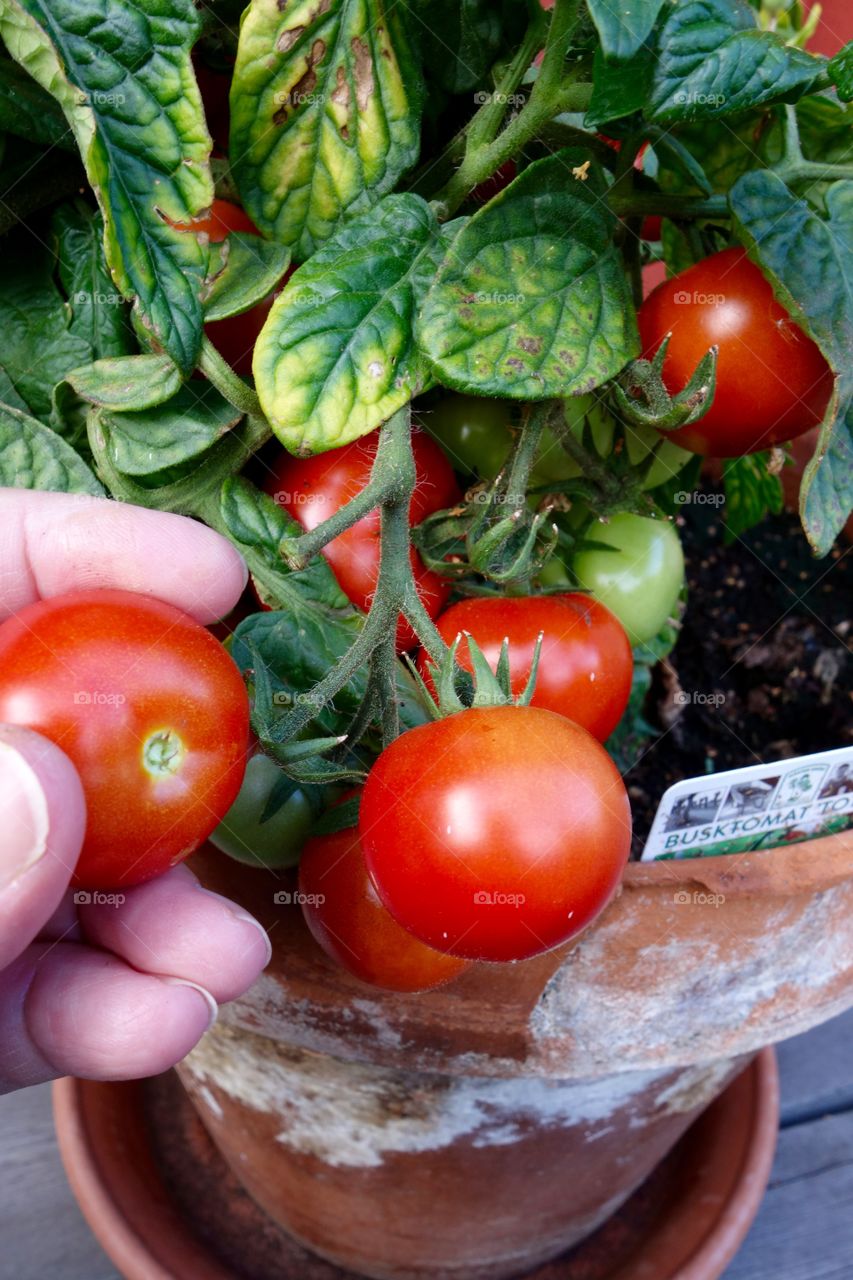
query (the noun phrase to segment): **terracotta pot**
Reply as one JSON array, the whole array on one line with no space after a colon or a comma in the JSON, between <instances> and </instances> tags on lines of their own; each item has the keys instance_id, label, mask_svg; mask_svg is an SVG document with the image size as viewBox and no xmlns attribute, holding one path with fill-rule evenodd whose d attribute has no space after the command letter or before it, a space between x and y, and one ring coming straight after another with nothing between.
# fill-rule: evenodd
<instances>
[{"instance_id":1,"label":"terracotta pot","mask_svg":"<svg viewBox=\"0 0 853 1280\"><path fill-rule=\"evenodd\" d=\"M834 1016L853 1002L853 831L806 844L745 855L629 866L622 891L598 921L571 946L511 967L476 966L450 987L417 997L379 993L357 983L325 959L304 929L298 909L275 902L286 883L206 855L197 868L210 886L239 898L265 922L276 948L270 967L248 996L232 1005L179 1071L213 1140L248 1191L273 1219L316 1253L368 1276L398 1280L501 1280L554 1256L591 1232L626 1199L757 1049Z\"/></svg>"}]
</instances>

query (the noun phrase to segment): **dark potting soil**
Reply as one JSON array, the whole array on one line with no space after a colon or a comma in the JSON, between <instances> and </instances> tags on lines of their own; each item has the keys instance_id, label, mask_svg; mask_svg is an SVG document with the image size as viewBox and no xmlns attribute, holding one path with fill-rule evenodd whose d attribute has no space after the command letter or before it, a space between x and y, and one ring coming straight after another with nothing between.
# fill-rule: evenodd
<instances>
[{"instance_id":1,"label":"dark potting soil","mask_svg":"<svg viewBox=\"0 0 853 1280\"><path fill-rule=\"evenodd\" d=\"M826 558L817 560L811 554L797 516L787 513L766 519L760 526L727 546L724 541L725 507L701 500L715 493L710 489L685 507L679 521L686 556L689 596L682 631L674 651L656 669L643 714L661 736L647 744L625 776L635 818L633 856L639 856L662 795L671 784L683 778L849 745L853 740L853 549L842 539Z\"/></svg>"}]
</instances>

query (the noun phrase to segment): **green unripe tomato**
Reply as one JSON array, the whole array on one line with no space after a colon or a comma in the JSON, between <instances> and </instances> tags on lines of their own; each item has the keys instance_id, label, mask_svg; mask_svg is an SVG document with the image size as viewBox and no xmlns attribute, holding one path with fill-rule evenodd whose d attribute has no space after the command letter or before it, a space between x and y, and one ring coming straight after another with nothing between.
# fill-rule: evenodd
<instances>
[{"instance_id":1,"label":"green unripe tomato","mask_svg":"<svg viewBox=\"0 0 853 1280\"><path fill-rule=\"evenodd\" d=\"M455 469L489 479L496 475L508 456L512 442L511 425L511 407L506 401L453 393L449 393L431 407L417 412L418 420L443 448Z\"/></svg>"},{"instance_id":2,"label":"green unripe tomato","mask_svg":"<svg viewBox=\"0 0 853 1280\"><path fill-rule=\"evenodd\" d=\"M625 628L633 645L647 643L655 637L673 614L684 582L684 557L679 536L672 522L620 512L607 523L595 523L588 532L587 537L610 548L580 550L575 556L572 566L578 581L617 616Z\"/></svg>"},{"instance_id":3,"label":"green unripe tomato","mask_svg":"<svg viewBox=\"0 0 853 1280\"><path fill-rule=\"evenodd\" d=\"M280 808L265 823L260 821L272 789L282 775L278 766L266 755L259 753L250 758L239 794L221 822L208 839L219 849L241 863L277 868L295 865L310 829L319 814L320 806L304 789L297 787Z\"/></svg>"}]
</instances>

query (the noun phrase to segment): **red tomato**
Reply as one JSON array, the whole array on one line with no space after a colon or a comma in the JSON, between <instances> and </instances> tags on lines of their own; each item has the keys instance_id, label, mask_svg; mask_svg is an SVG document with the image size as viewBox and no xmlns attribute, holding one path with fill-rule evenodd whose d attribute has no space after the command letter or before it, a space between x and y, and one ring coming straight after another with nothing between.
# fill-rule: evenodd
<instances>
[{"instance_id":1,"label":"red tomato","mask_svg":"<svg viewBox=\"0 0 853 1280\"><path fill-rule=\"evenodd\" d=\"M471 199L480 204L485 204L509 185L517 175L517 167L514 160L508 160L496 170L494 174L474 188L471 193Z\"/></svg>"},{"instance_id":2,"label":"red tomato","mask_svg":"<svg viewBox=\"0 0 853 1280\"><path fill-rule=\"evenodd\" d=\"M0 721L28 726L55 742L71 759L81 776L87 805L87 830L73 882L86 888L113 889L134 885L162 873L194 851L224 816L239 791L245 768L249 734L248 698L238 670L221 645L199 624L169 604L121 590L80 591L32 604L0 626Z\"/></svg>"},{"instance_id":3,"label":"red tomato","mask_svg":"<svg viewBox=\"0 0 853 1280\"><path fill-rule=\"evenodd\" d=\"M216 197L212 202L208 213L187 223L170 223L176 230L207 234L211 242L215 244L223 242L231 232L237 232L261 235L251 219L239 205Z\"/></svg>"},{"instance_id":4,"label":"red tomato","mask_svg":"<svg viewBox=\"0 0 853 1280\"><path fill-rule=\"evenodd\" d=\"M426 946L401 927L382 904L368 876L357 831L352 828L309 840L303 847L299 870L299 887L303 912L311 933L325 952L355 977L374 986L397 991L412 992L430 989L448 982L470 966L467 961Z\"/></svg>"},{"instance_id":5,"label":"red tomato","mask_svg":"<svg viewBox=\"0 0 853 1280\"><path fill-rule=\"evenodd\" d=\"M544 633L532 706L540 706L574 720L602 742L611 734L626 708L632 685L633 660L630 642L621 622L603 605L585 594L577 593L565 595L468 599L454 604L436 620L439 631L449 645L461 631L470 633L483 652L492 669L496 669L503 638L508 638L512 693L521 694L529 676L538 634ZM468 671L473 669L464 638L457 651L458 662ZM432 687L427 654L420 652L417 665L428 686Z\"/></svg>"},{"instance_id":6,"label":"red tomato","mask_svg":"<svg viewBox=\"0 0 853 1280\"><path fill-rule=\"evenodd\" d=\"M659 215L649 215L643 219L640 229L640 237L646 241L657 242L661 240L662 230L662 217Z\"/></svg>"},{"instance_id":7,"label":"red tomato","mask_svg":"<svg viewBox=\"0 0 853 1280\"><path fill-rule=\"evenodd\" d=\"M283 452L264 487L307 531L316 527L364 488L368 481L376 452L378 433L374 432L345 446L305 458L297 458ZM324 551L344 593L358 607L367 612L375 590L379 570L380 548L380 516L377 509L330 543ZM413 430L412 436L417 482L410 506L410 522L414 526L434 512L454 505L461 495L451 465L439 446L423 431ZM412 549L411 561L418 593L431 617L437 616L449 596L450 587L446 579L428 570ZM398 650L412 648L418 641L408 624L401 622L398 628Z\"/></svg>"},{"instance_id":8,"label":"red tomato","mask_svg":"<svg viewBox=\"0 0 853 1280\"><path fill-rule=\"evenodd\" d=\"M405 732L380 754L369 773L361 802L359 828L367 867L382 902L400 924L426 944L458 956L489 961L519 960L545 951L571 938L599 913L617 887L630 848L631 822L627 793L617 769L603 747L579 725L541 707L496 707L468 710Z\"/></svg>"},{"instance_id":9,"label":"red tomato","mask_svg":"<svg viewBox=\"0 0 853 1280\"><path fill-rule=\"evenodd\" d=\"M684 388L703 355L715 344L719 347L716 390L710 410L695 423L667 435L674 443L695 453L726 457L738 456L795 438L822 420L832 389L832 374L817 345L804 334L774 297L769 282L741 249L731 248L709 257L657 287L643 303L638 316L644 355L651 357L669 332L672 336L663 369L665 385L674 393Z\"/></svg>"}]
</instances>

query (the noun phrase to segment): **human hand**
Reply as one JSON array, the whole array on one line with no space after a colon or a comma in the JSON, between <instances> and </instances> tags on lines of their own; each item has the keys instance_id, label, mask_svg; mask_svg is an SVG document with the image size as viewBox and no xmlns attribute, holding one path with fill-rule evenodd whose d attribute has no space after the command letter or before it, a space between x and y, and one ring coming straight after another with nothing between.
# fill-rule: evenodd
<instances>
[{"instance_id":1,"label":"human hand","mask_svg":"<svg viewBox=\"0 0 853 1280\"><path fill-rule=\"evenodd\" d=\"M69 884L85 831L85 802L78 774L61 749L32 730L0 724L0 1093L65 1074L98 1079L130 1079L170 1068L191 1049L215 1018L218 1004L246 991L269 960L270 946L262 926L235 904L202 888L187 867L179 866L158 879L125 891L117 903L76 902ZM245 566L229 543L204 526L182 517L144 510L101 499L0 489L0 621L34 600L84 588L115 587L157 596L206 623L225 614L236 602L246 581Z\"/></svg>"}]
</instances>

